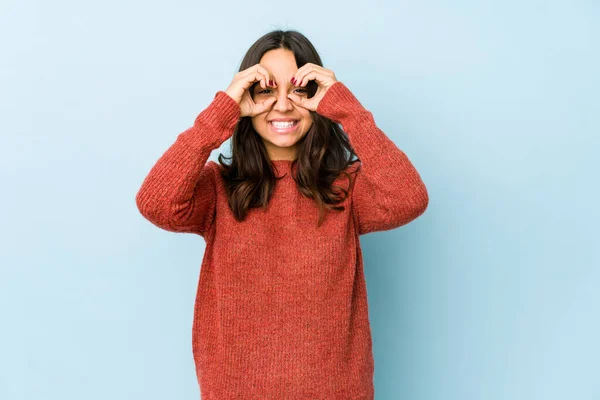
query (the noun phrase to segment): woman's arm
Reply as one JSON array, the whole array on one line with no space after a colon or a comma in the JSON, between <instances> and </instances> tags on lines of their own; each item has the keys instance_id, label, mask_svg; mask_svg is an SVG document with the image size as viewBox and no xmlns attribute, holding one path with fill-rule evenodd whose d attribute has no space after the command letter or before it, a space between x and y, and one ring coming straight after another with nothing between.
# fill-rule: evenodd
<instances>
[{"instance_id":1,"label":"woman's arm","mask_svg":"<svg viewBox=\"0 0 600 400\"><path fill-rule=\"evenodd\" d=\"M178 135L176 140L157 161L146 177L136 196L136 204L141 214L155 225L168 231L194 233L205 236L214 219L216 207L216 186L217 172L215 162L206 163L212 150L216 149L231 136L240 116L240 106L223 91L218 91L209 106L200 113L195 120L194 125Z\"/></svg>"},{"instance_id":2,"label":"woman's arm","mask_svg":"<svg viewBox=\"0 0 600 400\"><path fill-rule=\"evenodd\" d=\"M362 163L361 169L356 175L352 192L352 205L354 216L358 224L359 234L392 229L408 223L422 214L428 206L428 192L419 174L408 158L377 126L371 113L363 107L359 101L343 83L338 81L329 88L318 105L317 112L341 125L349 137L351 144Z\"/></svg>"}]
</instances>

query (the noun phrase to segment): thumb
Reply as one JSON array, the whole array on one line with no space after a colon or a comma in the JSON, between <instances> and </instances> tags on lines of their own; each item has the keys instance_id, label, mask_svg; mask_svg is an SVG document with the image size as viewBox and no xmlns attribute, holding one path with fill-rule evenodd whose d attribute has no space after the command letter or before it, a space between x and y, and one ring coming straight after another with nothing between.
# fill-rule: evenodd
<instances>
[{"instance_id":1,"label":"thumb","mask_svg":"<svg viewBox=\"0 0 600 400\"><path fill-rule=\"evenodd\" d=\"M306 109L311 110L313 106L312 101L313 100L309 99L293 94L288 94L287 98L291 99L294 104L298 106Z\"/></svg>"},{"instance_id":2,"label":"thumb","mask_svg":"<svg viewBox=\"0 0 600 400\"><path fill-rule=\"evenodd\" d=\"M296 104L301 106L302 105L302 101L303 99L298 96L294 94L289 94L286 96Z\"/></svg>"},{"instance_id":3,"label":"thumb","mask_svg":"<svg viewBox=\"0 0 600 400\"><path fill-rule=\"evenodd\" d=\"M273 105L276 100L274 97L270 98L261 103L257 104L257 108L262 112L266 111L268 109Z\"/></svg>"}]
</instances>

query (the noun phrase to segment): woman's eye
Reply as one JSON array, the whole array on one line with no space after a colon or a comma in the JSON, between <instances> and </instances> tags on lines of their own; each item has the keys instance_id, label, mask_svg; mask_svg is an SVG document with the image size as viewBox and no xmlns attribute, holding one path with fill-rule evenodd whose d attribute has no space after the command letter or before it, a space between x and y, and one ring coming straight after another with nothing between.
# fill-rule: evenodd
<instances>
[{"instance_id":1,"label":"woman's eye","mask_svg":"<svg viewBox=\"0 0 600 400\"><path fill-rule=\"evenodd\" d=\"M262 90L257 92L257 94L261 94L273 91L270 89L264 89ZM300 91L304 93L307 93L307 90L302 88L299 88L295 90L298 91Z\"/></svg>"}]
</instances>

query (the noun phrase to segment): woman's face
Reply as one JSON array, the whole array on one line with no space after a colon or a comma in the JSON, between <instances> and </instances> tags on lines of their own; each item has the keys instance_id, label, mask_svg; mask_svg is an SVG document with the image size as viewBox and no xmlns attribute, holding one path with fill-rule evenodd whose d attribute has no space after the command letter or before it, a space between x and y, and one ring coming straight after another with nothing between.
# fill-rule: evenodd
<instances>
[{"instance_id":1,"label":"woman's face","mask_svg":"<svg viewBox=\"0 0 600 400\"><path fill-rule=\"evenodd\" d=\"M289 50L280 48L266 52L260 60L260 64L272 74L278 86L262 88L258 82L253 89L254 102L259 103L275 95L276 100L272 107L266 111L251 118L255 130L261 137L265 145L270 158L274 160L287 159L291 160L296 158L296 145L306 134L313 124L309 109L295 106L291 100L286 97L290 92L300 96L307 96L307 87L296 87L290 81L294 73L298 70L293 52ZM272 120L295 121L295 125L290 128L285 125L275 126Z\"/></svg>"}]
</instances>

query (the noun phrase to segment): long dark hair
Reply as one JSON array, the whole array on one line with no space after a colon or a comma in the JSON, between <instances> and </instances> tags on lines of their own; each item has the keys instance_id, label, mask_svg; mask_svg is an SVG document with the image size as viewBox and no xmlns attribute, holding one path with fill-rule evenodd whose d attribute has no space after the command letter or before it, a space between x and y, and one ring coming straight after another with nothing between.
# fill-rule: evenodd
<instances>
[{"instance_id":1,"label":"long dark hair","mask_svg":"<svg viewBox=\"0 0 600 400\"><path fill-rule=\"evenodd\" d=\"M357 156L351 146L347 135L338 124L314 111L310 111L313 123L310 129L298 143L297 157L291 164L291 171L299 191L316 202L319 210L318 227L322 225L327 210L343 211L345 206L339 206L349 195L350 184L347 189L339 186L333 186L334 181L342 174L351 182L351 175L359 170L348 173L347 168L361 159L351 159ZM231 139L231 158L220 154L218 158L221 168L221 175L226 183L229 205L235 218L239 221L244 220L250 208L266 207L279 177L274 173L274 168L261 137L254 129L251 117L240 117ZM260 62L263 55L268 51L281 48L293 51L298 69L308 62L322 66L321 58L312 44L303 34L293 30L275 30L264 35L251 46L242 60L239 71L242 71ZM309 98L315 95L317 83L310 80L306 87ZM231 160L231 164L225 164L224 159ZM253 96L253 86L249 90Z\"/></svg>"}]
</instances>

